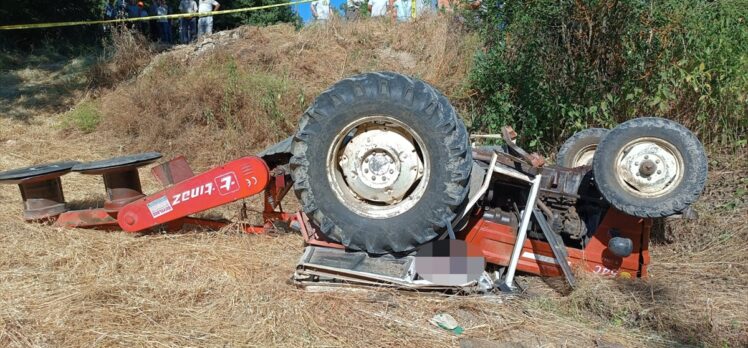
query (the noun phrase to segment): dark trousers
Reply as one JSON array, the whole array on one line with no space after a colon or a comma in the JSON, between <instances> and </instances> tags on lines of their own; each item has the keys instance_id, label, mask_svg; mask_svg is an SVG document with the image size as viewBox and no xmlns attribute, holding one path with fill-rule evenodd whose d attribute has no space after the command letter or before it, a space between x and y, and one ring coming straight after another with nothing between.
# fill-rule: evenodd
<instances>
[{"instance_id":1,"label":"dark trousers","mask_svg":"<svg viewBox=\"0 0 748 348\"><path fill-rule=\"evenodd\" d=\"M180 18L180 41L184 44L193 41L194 37L194 32L196 27L194 18Z\"/></svg>"},{"instance_id":2,"label":"dark trousers","mask_svg":"<svg viewBox=\"0 0 748 348\"><path fill-rule=\"evenodd\" d=\"M168 21L164 22L159 22L159 32L161 41L165 43L169 43L169 45L172 41L172 36L170 23Z\"/></svg>"}]
</instances>

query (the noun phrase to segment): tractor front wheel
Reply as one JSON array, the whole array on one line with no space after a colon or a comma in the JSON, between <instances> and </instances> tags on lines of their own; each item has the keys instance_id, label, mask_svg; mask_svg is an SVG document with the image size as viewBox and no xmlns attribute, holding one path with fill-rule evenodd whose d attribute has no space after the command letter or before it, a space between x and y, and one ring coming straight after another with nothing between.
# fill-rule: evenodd
<instances>
[{"instance_id":1,"label":"tractor front wheel","mask_svg":"<svg viewBox=\"0 0 748 348\"><path fill-rule=\"evenodd\" d=\"M611 130L602 140L598 146L593 161L594 177L598 188L603 197L616 208L632 216L645 217L664 217L681 212L696 200L704 188L707 176L707 160L703 146L693 133L678 123L660 118L649 117L633 119L623 123Z\"/></svg>"}]
</instances>

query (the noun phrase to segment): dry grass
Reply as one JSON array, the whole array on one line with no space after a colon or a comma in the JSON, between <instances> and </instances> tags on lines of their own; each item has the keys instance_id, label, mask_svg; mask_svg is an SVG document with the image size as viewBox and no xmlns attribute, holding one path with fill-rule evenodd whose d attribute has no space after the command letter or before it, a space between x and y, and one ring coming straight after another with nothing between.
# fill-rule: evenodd
<instances>
[{"instance_id":1,"label":"dry grass","mask_svg":"<svg viewBox=\"0 0 748 348\"><path fill-rule=\"evenodd\" d=\"M121 86L102 97L103 128L122 135L141 150L157 150L171 154L179 152L191 154L192 161L198 165L213 164L253 152L287 136L295 129L297 120L316 95L339 79L360 72L380 70L392 70L420 77L434 84L458 103L465 98L463 85L473 55L478 46L477 37L463 33L458 24L435 18L394 26L388 21L364 21L353 23L332 22L325 26L312 26L299 31L288 25L281 25L265 28L245 27L229 32L221 32L195 45L178 47L157 57L135 81Z\"/></svg>"},{"instance_id":2,"label":"dry grass","mask_svg":"<svg viewBox=\"0 0 748 348\"><path fill-rule=\"evenodd\" d=\"M707 190L697 205L701 220L670 222L654 236L650 280L610 280L582 274L580 287L568 296L554 290L556 282L526 276L531 292L512 299L450 297L379 290L329 293L305 293L287 282L301 251L301 238L296 234L242 235L229 228L219 232L185 231L181 234L144 236L75 229L67 230L22 222L17 188L0 184L0 346L367 346L458 346L462 337L497 342L519 342L527 346L673 346L681 343L711 346L748 346L748 230L744 222L748 212L748 164L744 154L714 154ZM106 125L89 134L49 132L59 126L60 118L36 117L27 123L0 117L0 170L42 162L66 159L91 160L148 149L184 154L201 168L235 155L250 153L290 131L300 110L309 103L313 95L343 75L382 68L419 74L460 101L465 68L447 61L438 75L428 67L442 60L467 58L469 54L454 50L462 45L439 38L418 39L417 30L438 29L451 36L448 24L426 21L395 28L375 22L312 28L297 33L286 27L240 29L229 50L218 47L195 54L196 46L178 48L149 67L152 71L100 98L108 117ZM103 195L101 178L70 174L63 178L67 200L77 206L99 202ZM452 314L468 331L459 338L430 325L427 320L440 311ZM275 106L282 112L275 120L272 111L253 111L266 90L283 91ZM238 96L230 112L221 113L232 64L235 68ZM239 115L239 122L257 121L246 130L232 125L233 118L199 118L203 106L215 116ZM149 193L159 188L143 170L144 189ZM235 218L237 203L213 213ZM386 46L399 58L383 58L374 52ZM187 103L180 99L198 92L205 95ZM402 64L410 54L418 64L409 68Z\"/></svg>"},{"instance_id":3,"label":"dry grass","mask_svg":"<svg viewBox=\"0 0 748 348\"><path fill-rule=\"evenodd\" d=\"M22 223L17 188L0 185L0 314L0 346L442 346L457 346L462 338L478 338L496 342L519 342L529 346L591 346L616 343L626 346L670 346L680 343L737 346L748 344L745 304L748 286L745 216L748 212L748 202L735 193L746 186L747 167L742 163L729 167L712 167L708 190L698 205L703 217L697 222L674 222L659 240L653 247L650 281L605 280L586 274L578 290L564 297L534 276L525 278L531 289L528 295L499 302L494 299L449 297L380 291L329 293L306 293L287 283L301 250L301 238L291 233L262 236L241 235L230 229L220 232L185 231L181 234L140 236L87 230L63 230L48 226ZM42 138L53 125L43 122L28 125L0 119L3 151L0 155L0 169L63 158L90 160L132 151L110 142L100 133L78 136ZM67 200L77 205L102 199L101 178L70 174L63 178ZM460 338L431 327L427 320L440 311L450 313L469 330ZM154 192L158 185L143 172L145 191ZM221 212L228 217L237 209L236 203Z\"/></svg>"},{"instance_id":4,"label":"dry grass","mask_svg":"<svg viewBox=\"0 0 748 348\"><path fill-rule=\"evenodd\" d=\"M105 46L96 64L92 66L87 75L88 81L91 87L101 89L112 87L123 81L133 78L151 61L155 48L150 42L137 31L128 29L124 26L113 26L111 38Z\"/></svg>"}]
</instances>

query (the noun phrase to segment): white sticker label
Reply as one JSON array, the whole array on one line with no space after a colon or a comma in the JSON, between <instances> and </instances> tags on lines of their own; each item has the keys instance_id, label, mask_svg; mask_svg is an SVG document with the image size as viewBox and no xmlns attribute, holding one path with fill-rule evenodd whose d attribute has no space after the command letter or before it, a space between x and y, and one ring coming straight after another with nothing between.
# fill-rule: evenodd
<instances>
[{"instance_id":1,"label":"white sticker label","mask_svg":"<svg viewBox=\"0 0 748 348\"><path fill-rule=\"evenodd\" d=\"M522 257L547 263L558 264L558 262L554 258L543 255L531 253L529 252L523 252Z\"/></svg>"},{"instance_id":2,"label":"white sticker label","mask_svg":"<svg viewBox=\"0 0 748 348\"><path fill-rule=\"evenodd\" d=\"M147 204L149 210L153 218L156 218L165 214L172 211L173 209L167 198L163 196Z\"/></svg>"}]
</instances>

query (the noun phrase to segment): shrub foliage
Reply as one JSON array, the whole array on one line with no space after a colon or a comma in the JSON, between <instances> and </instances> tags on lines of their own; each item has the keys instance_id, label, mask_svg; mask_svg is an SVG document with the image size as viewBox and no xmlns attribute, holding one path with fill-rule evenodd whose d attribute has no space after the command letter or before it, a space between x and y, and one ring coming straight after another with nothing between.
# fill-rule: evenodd
<instances>
[{"instance_id":1,"label":"shrub foliage","mask_svg":"<svg viewBox=\"0 0 748 348\"><path fill-rule=\"evenodd\" d=\"M698 133L701 139L709 143L746 145L748 93L748 26L746 22L747 0L703 1L691 0L642 1L638 0L558 0L512 1L487 0L481 13L481 32L486 48L477 54L471 82L479 97L472 128L496 133L503 124L513 124L532 148L556 142L583 128L595 126L609 127L635 116L654 115L675 119Z\"/></svg>"}]
</instances>

